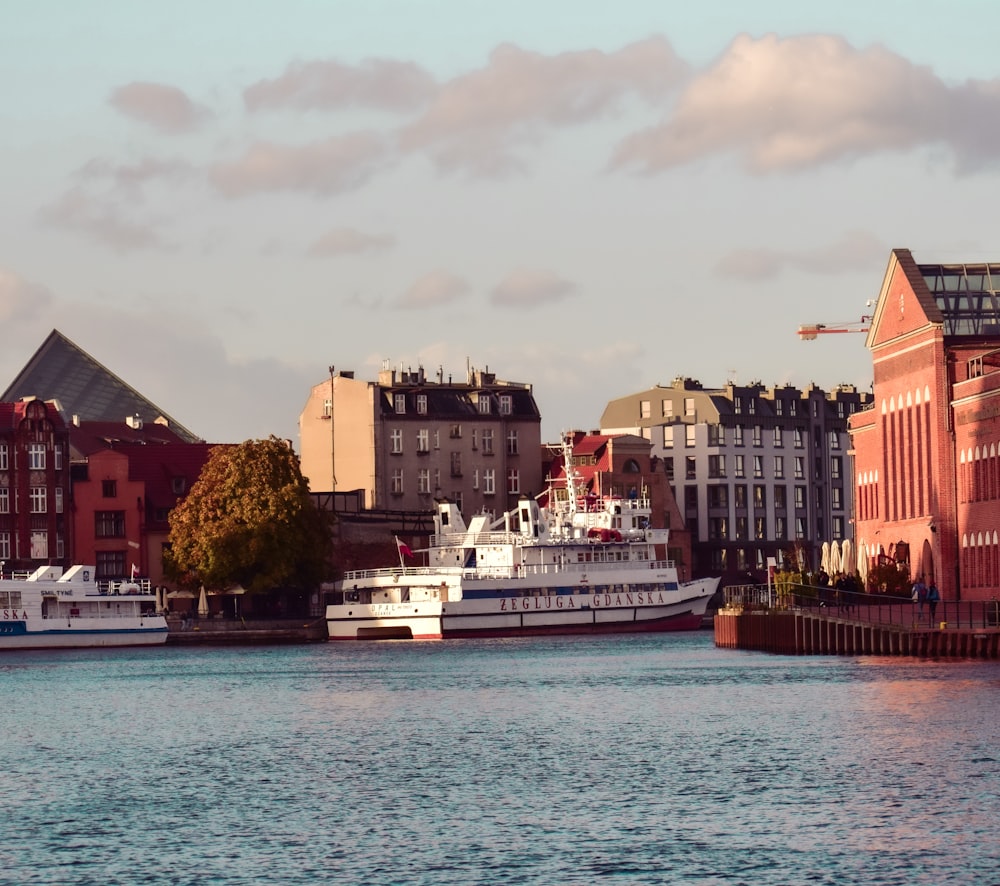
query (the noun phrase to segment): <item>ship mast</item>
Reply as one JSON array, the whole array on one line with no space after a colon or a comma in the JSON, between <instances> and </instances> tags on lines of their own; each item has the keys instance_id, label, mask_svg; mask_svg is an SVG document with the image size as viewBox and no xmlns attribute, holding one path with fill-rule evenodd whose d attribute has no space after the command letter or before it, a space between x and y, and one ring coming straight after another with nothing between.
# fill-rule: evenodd
<instances>
[{"instance_id":1,"label":"ship mast","mask_svg":"<svg viewBox=\"0 0 1000 886\"><path fill-rule=\"evenodd\" d=\"M568 500L568 515L571 524L577 512L577 505L576 482L578 475L572 463L573 448L572 443L572 432L564 432L562 442L565 475Z\"/></svg>"}]
</instances>

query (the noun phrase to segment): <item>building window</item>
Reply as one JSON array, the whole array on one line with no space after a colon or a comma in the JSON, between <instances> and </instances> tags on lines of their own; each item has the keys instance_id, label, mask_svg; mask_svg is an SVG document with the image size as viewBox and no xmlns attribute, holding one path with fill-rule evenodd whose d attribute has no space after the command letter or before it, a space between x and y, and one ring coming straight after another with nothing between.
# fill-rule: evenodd
<instances>
[{"instance_id":1,"label":"building window","mask_svg":"<svg viewBox=\"0 0 1000 886\"><path fill-rule=\"evenodd\" d=\"M756 518L755 523L755 537L758 541L766 538L766 518L761 516Z\"/></svg>"},{"instance_id":2,"label":"building window","mask_svg":"<svg viewBox=\"0 0 1000 886\"><path fill-rule=\"evenodd\" d=\"M843 510L843 490L839 487L835 486L831 488L831 507L835 510Z\"/></svg>"},{"instance_id":3,"label":"building window","mask_svg":"<svg viewBox=\"0 0 1000 886\"><path fill-rule=\"evenodd\" d=\"M495 469L488 468L483 470L483 495L495 495Z\"/></svg>"},{"instance_id":4,"label":"building window","mask_svg":"<svg viewBox=\"0 0 1000 886\"><path fill-rule=\"evenodd\" d=\"M665 473L667 477L668 481L672 482L674 479L674 461L673 457L665 457L663 460Z\"/></svg>"},{"instance_id":5,"label":"building window","mask_svg":"<svg viewBox=\"0 0 1000 886\"><path fill-rule=\"evenodd\" d=\"M397 468L392 470L391 481L391 493L397 495L402 494L404 490L403 477L403 469Z\"/></svg>"},{"instance_id":6,"label":"building window","mask_svg":"<svg viewBox=\"0 0 1000 886\"><path fill-rule=\"evenodd\" d=\"M766 505L766 491L764 485L754 485L753 490L754 508L764 508Z\"/></svg>"},{"instance_id":7,"label":"building window","mask_svg":"<svg viewBox=\"0 0 1000 886\"><path fill-rule=\"evenodd\" d=\"M95 516L95 538L124 538L126 534L125 527L125 511L96 511Z\"/></svg>"},{"instance_id":8,"label":"building window","mask_svg":"<svg viewBox=\"0 0 1000 886\"><path fill-rule=\"evenodd\" d=\"M452 477L462 477L462 460L460 452L451 452L450 457L450 472Z\"/></svg>"},{"instance_id":9,"label":"building window","mask_svg":"<svg viewBox=\"0 0 1000 886\"><path fill-rule=\"evenodd\" d=\"M840 436L839 432L834 430L830 432L830 441L829 445L831 450L840 450Z\"/></svg>"},{"instance_id":10,"label":"building window","mask_svg":"<svg viewBox=\"0 0 1000 886\"><path fill-rule=\"evenodd\" d=\"M33 530L31 533L30 543L31 547L30 557L37 560L48 559L49 555L48 534L46 530Z\"/></svg>"},{"instance_id":11,"label":"building window","mask_svg":"<svg viewBox=\"0 0 1000 886\"><path fill-rule=\"evenodd\" d=\"M831 470L830 475L832 480L839 480L842 476L842 457L838 456L831 457Z\"/></svg>"},{"instance_id":12,"label":"building window","mask_svg":"<svg viewBox=\"0 0 1000 886\"><path fill-rule=\"evenodd\" d=\"M61 533L57 533L56 540L56 558L61 559L65 557L65 543L63 535Z\"/></svg>"},{"instance_id":13,"label":"building window","mask_svg":"<svg viewBox=\"0 0 1000 886\"><path fill-rule=\"evenodd\" d=\"M834 539L840 539L844 537L844 521L842 517L834 517L832 523L832 533Z\"/></svg>"},{"instance_id":14,"label":"building window","mask_svg":"<svg viewBox=\"0 0 1000 886\"><path fill-rule=\"evenodd\" d=\"M662 416L666 418L673 418L673 401L668 399L664 399L661 404Z\"/></svg>"},{"instance_id":15,"label":"building window","mask_svg":"<svg viewBox=\"0 0 1000 886\"><path fill-rule=\"evenodd\" d=\"M748 409L748 414L755 414L756 410L756 397L750 396L747 403Z\"/></svg>"},{"instance_id":16,"label":"building window","mask_svg":"<svg viewBox=\"0 0 1000 886\"><path fill-rule=\"evenodd\" d=\"M11 537L9 532L3 531L5 532L0 532L0 560L8 561L12 559L11 554Z\"/></svg>"},{"instance_id":17,"label":"building window","mask_svg":"<svg viewBox=\"0 0 1000 886\"><path fill-rule=\"evenodd\" d=\"M747 487L744 485L736 485L734 488L734 498L736 509L745 509L747 505Z\"/></svg>"},{"instance_id":18,"label":"building window","mask_svg":"<svg viewBox=\"0 0 1000 886\"><path fill-rule=\"evenodd\" d=\"M728 488L722 485L718 486L708 486L708 499L709 507L714 508L726 508L728 505Z\"/></svg>"},{"instance_id":19,"label":"building window","mask_svg":"<svg viewBox=\"0 0 1000 886\"><path fill-rule=\"evenodd\" d=\"M734 410L734 414L742 414L742 396L734 396L733 400Z\"/></svg>"},{"instance_id":20,"label":"building window","mask_svg":"<svg viewBox=\"0 0 1000 886\"><path fill-rule=\"evenodd\" d=\"M762 431L761 426L755 425L752 429L752 445L755 447L762 447Z\"/></svg>"},{"instance_id":21,"label":"building window","mask_svg":"<svg viewBox=\"0 0 1000 886\"><path fill-rule=\"evenodd\" d=\"M436 451L440 449L440 429L435 429L433 433L433 447Z\"/></svg>"},{"instance_id":22,"label":"building window","mask_svg":"<svg viewBox=\"0 0 1000 886\"><path fill-rule=\"evenodd\" d=\"M418 471L418 493L423 494L428 494L431 492L430 477L430 470L425 468Z\"/></svg>"},{"instance_id":23,"label":"building window","mask_svg":"<svg viewBox=\"0 0 1000 886\"><path fill-rule=\"evenodd\" d=\"M0 470L9 470L8 446L7 443L0 443Z\"/></svg>"},{"instance_id":24,"label":"building window","mask_svg":"<svg viewBox=\"0 0 1000 886\"><path fill-rule=\"evenodd\" d=\"M323 418L331 418L333 411L333 404L331 398L326 398L323 403L322 414Z\"/></svg>"},{"instance_id":25,"label":"building window","mask_svg":"<svg viewBox=\"0 0 1000 886\"><path fill-rule=\"evenodd\" d=\"M754 455L753 458L753 476L756 478L763 478L763 456Z\"/></svg>"},{"instance_id":26,"label":"building window","mask_svg":"<svg viewBox=\"0 0 1000 886\"><path fill-rule=\"evenodd\" d=\"M785 540L787 537L787 519L783 516L775 516L775 540Z\"/></svg>"},{"instance_id":27,"label":"building window","mask_svg":"<svg viewBox=\"0 0 1000 886\"><path fill-rule=\"evenodd\" d=\"M391 453L396 454L401 454L403 451L403 433L401 428L393 428L391 431Z\"/></svg>"},{"instance_id":28,"label":"building window","mask_svg":"<svg viewBox=\"0 0 1000 886\"><path fill-rule=\"evenodd\" d=\"M64 507L63 489L60 487L56 487L54 491L55 497L55 509L56 513L63 513Z\"/></svg>"},{"instance_id":29,"label":"building window","mask_svg":"<svg viewBox=\"0 0 1000 886\"><path fill-rule=\"evenodd\" d=\"M793 417L797 415L797 408L796 401L790 399L789 404L789 415Z\"/></svg>"},{"instance_id":30,"label":"building window","mask_svg":"<svg viewBox=\"0 0 1000 886\"><path fill-rule=\"evenodd\" d=\"M479 468L475 468L473 471L472 487L475 491L479 489L480 481L479 482L480 473Z\"/></svg>"},{"instance_id":31,"label":"building window","mask_svg":"<svg viewBox=\"0 0 1000 886\"><path fill-rule=\"evenodd\" d=\"M0 489L0 513L5 514L10 513L10 499L9 488L4 487Z\"/></svg>"},{"instance_id":32,"label":"building window","mask_svg":"<svg viewBox=\"0 0 1000 886\"><path fill-rule=\"evenodd\" d=\"M801 428L794 428L793 431L793 442L795 448L803 448L804 446L803 433Z\"/></svg>"},{"instance_id":33,"label":"building window","mask_svg":"<svg viewBox=\"0 0 1000 886\"><path fill-rule=\"evenodd\" d=\"M708 425L709 446L724 446L726 441L725 438L725 427L722 425Z\"/></svg>"},{"instance_id":34,"label":"building window","mask_svg":"<svg viewBox=\"0 0 1000 886\"><path fill-rule=\"evenodd\" d=\"M728 536L727 521L725 517L713 517L709 519L709 540L726 540Z\"/></svg>"},{"instance_id":35,"label":"building window","mask_svg":"<svg viewBox=\"0 0 1000 886\"><path fill-rule=\"evenodd\" d=\"M506 440L507 444L507 455L518 455L518 431L514 429L508 431Z\"/></svg>"},{"instance_id":36,"label":"building window","mask_svg":"<svg viewBox=\"0 0 1000 886\"><path fill-rule=\"evenodd\" d=\"M483 429L482 434L482 451L483 455L494 455L494 429Z\"/></svg>"},{"instance_id":37,"label":"building window","mask_svg":"<svg viewBox=\"0 0 1000 886\"><path fill-rule=\"evenodd\" d=\"M738 516L736 519L736 540L746 540L748 537L748 522L746 516Z\"/></svg>"},{"instance_id":38,"label":"building window","mask_svg":"<svg viewBox=\"0 0 1000 886\"><path fill-rule=\"evenodd\" d=\"M102 480L102 496L105 498L117 498L117 484L116 480Z\"/></svg>"},{"instance_id":39,"label":"building window","mask_svg":"<svg viewBox=\"0 0 1000 886\"><path fill-rule=\"evenodd\" d=\"M499 411L501 415L512 415L512 396L509 394L499 394Z\"/></svg>"},{"instance_id":40,"label":"building window","mask_svg":"<svg viewBox=\"0 0 1000 886\"><path fill-rule=\"evenodd\" d=\"M774 402L775 402L775 411L777 416L782 416L784 411L783 406L783 400L777 397Z\"/></svg>"},{"instance_id":41,"label":"building window","mask_svg":"<svg viewBox=\"0 0 1000 886\"><path fill-rule=\"evenodd\" d=\"M685 447L692 448L696 446L696 426L692 424L687 424L685 427Z\"/></svg>"},{"instance_id":42,"label":"building window","mask_svg":"<svg viewBox=\"0 0 1000 886\"><path fill-rule=\"evenodd\" d=\"M695 406L695 402L694 398L685 398L684 401L685 416L690 417L695 417L696 413Z\"/></svg>"},{"instance_id":43,"label":"building window","mask_svg":"<svg viewBox=\"0 0 1000 886\"><path fill-rule=\"evenodd\" d=\"M783 429L780 427L775 427L773 430L773 446L779 448L783 447Z\"/></svg>"},{"instance_id":44,"label":"building window","mask_svg":"<svg viewBox=\"0 0 1000 886\"><path fill-rule=\"evenodd\" d=\"M715 572L723 572L727 571L727 549L723 547L712 549L711 556L711 569Z\"/></svg>"},{"instance_id":45,"label":"building window","mask_svg":"<svg viewBox=\"0 0 1000 886\"><path fill-rule=\"evenodd\" d=\"M796 539L804 539L807 535L807 520L802 517L798 517L795 519L796 533Z\"/></svg>"},{"instance_id":46,"label":"building window","mask_svg":"<svg viewBox=\"0 0 1000 886\"><path fill-rule=\"evenodd\" d=\"M416 394L416 408L417 414L423 415L427 414L427 394Z\"/></svg>"},{"instance_id":47,"label":"building window","mask_svg":"<svg viewBox=\"0 0 1000 886\"><path fill-rule=\"evenodd\" d=\"M507 471L507 490L508 494L517 494L520 492L519 477L519 470L516 468L509 468Z\"/></svg>"},{"instance_id":48,"label":"building window","mask_svg":"<svg viewBox=\"0 0 1000 886\"><path fill-rule=\"evenodd\" d=\"M804 457L795 457L794 462L794 479L804 479Z\"/></svg>"},{"instance_id":49,"label":"building window","mask_svg":"<svg viewBox=\"0 0 1000 886\"><path fill-rule=\"evenodd\" d=\"M805 487L801 486L796 486L794 489L794 501L796 509L801 509L805 508Z\"/></svg>"},{"instance_id":50,"label":"building window","mask_svg":"<svg viewBox=\"0 0 1000 886\"><path fill-rule=\"evenodd\" d=\"M125 551L102 551L96 553L95 572L95 580L111 580L121 578L125 575Z\"/></svg>"},{"instance_id":51,"label":"building window","mask_svg":"<svg viewBox=\"0 0 1000 886\"><path fill-rule=\"evenodd\" d=\"M480 394L478 398L478 409L480 414L487 415L491 413L491 404L489 396L485 394Z\"/></svg>"},{"instance_id":52,"label":"building window","mask_svg":"<svg viewBox=\"0 0 1000 886\"><path fill-rule=\"evenodd\" d=\"M47 491L46 487L30 487L30 512L36 514L47 513Z\"/></svg>"},{"instance_id":53,"label":"building window","mask_svg":"<svg viewBox=\"0 0 1000 886\"><path fill-rule=\"evenodd\" d=\"M685 486L684 490L685 508L687 512L697 511L698 505L698 488L695 486Z\"/></svg>"},{"instance_id":54,"label":"building window","mask_svg":"<svg viewBox=\"0 0 1000 886\"><path fill-rule=\"evenodd\" d=\"M734 445L738 447L744 446L744 427L741 425L734 425Z\"/></svg>"},{"instance_id":55,"label":"building window","mask_svg":"<svg viewBox=\"0 0 1000 886\"><path fill-rule=\"evenodd\" d=\"M734 456L734 477L741 478L745 476L744 463L744 457L741 453Z\"/></svg>"},{"instance_id":56,"label":"building window","mask_svg":"<svg viewBox=\"0 0 1000 886\"><path fill-rule=\"evenodd\" d=\"M714 478L723 478L726 476L725 455L709 455L709 477Z\"/></svg>"},{"instance_id":57,"label":"building window","mask_svg":"<svg viewBox=\"0 0 1000 886\"><path fill-rule=\"evenodd\" d=\"M462 435L462 428L461 424L455 424L450 426L449 435L451 439L461 439Z\"/></svg>"},{"instance_id":58,"label":"building window","mask_svg":"<svg viewBox=\"0 0 1000 886\"><path fill-rule=\"evenodd\" d=\"M396 414L406 414L406 395L402 393L396 393L394 396L394 410Z\"/></svg>"},{"instance_id":59,"label":"building window","mask_svg":"<svg viewBox=\"0 0 1000 886\"><path fill-rule=\"evenodd\" d=\"M178 495L183 495L186 489L186 479L181 476L176 476L171 478L171 486L173 494Z\"/></svg>"},{"instance_id":60,"label":"building window","mask_svg":"<svg viewBox=\"0 0 1000 886\"><path fill-rule=\"evenodd\" d=\"M773 492L774 496L774 503L775 509L781 510L786 508L787 497L786 492L786 486L774 486Z\"/></svg>"},{"instance_id":61,"label":"building window","mask_svg":"<svg viewBox=\"0 0 1000 886\"><path fill-rule=\"evenodd\" d=\"M649 400L640 400L640 419L649 419L651 415L651 406Z\"/></svg>"},{"instance_id":62,"label":"building window","mask_svg":"<svg viewBox=\"0 0 1000 886\"><path fill-rule=\"evenodd\" d=\"M663 427L663 449L672 449L674 445L674 427L669 425Z\"/></svg>"},{"instance_id":63,"label":"building window","mask_svg":"<svg viewBox=\"0 0 1000 886\"><path fill-rule=\"evenodd\" d=\"M692 456L685 459L686 465L686 479L697 479L696 466L696 458Z\"/></svg>"},{"instance_id":64,"label":"building window","mask_svg":"<svg viewBox=\"0 0 1000 886\"><path fill-rule=\"evenodd\" d=\"M430 449L430 440L429 429L424 428L417 431L417 453L428 453Z\"/></svg>"},{"instance_id":65,"label":"building window","mask_svg":"<svg viewBox=\"0 0 1000 886\"><path fill-rule=\"evenodd\" d=\"M46 466L46 448L44 443L30 443L28 446L28 464L30 470L44 470Z\"/></svg>"},{"instance_id":66,"label":"building window","mask_svg":"<svg viewBox=\"0 0 1000 886\"><path fill-rule=\"evenodd\" d=\"M774 456L774 479L784 479L784 456Z\"/></svg>"}]
</instances>

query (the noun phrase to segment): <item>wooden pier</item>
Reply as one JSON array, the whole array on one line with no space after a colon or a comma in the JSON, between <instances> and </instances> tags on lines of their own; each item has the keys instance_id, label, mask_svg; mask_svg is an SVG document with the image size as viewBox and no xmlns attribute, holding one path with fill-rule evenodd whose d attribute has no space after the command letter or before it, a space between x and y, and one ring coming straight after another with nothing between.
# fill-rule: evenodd
<instances>
[{"instance_id":1,"label":"wooden pier","mask_svg":"<svg viewBox=\"0 0 1000 886\"><path fill-rule=\"evenodd\" d=\"M816 589L776 595L766 589L726 588L726 606L716 614L714 622L715 644L721 648L740 649L792 655L858 655L993 659L1000 658L1000 627L996 602L940 604L932 618L928 608L897 598L873 598L869 595L824 598Z\"/></svg>"}]
</instances>

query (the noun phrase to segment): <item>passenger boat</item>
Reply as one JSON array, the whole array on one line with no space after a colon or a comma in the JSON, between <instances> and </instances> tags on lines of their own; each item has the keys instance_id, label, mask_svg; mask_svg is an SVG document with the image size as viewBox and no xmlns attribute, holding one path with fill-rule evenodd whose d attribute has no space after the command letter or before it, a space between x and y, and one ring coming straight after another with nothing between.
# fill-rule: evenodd
<instances>
[{"instance_id":1,"label":"passenger boat","mask_svg":"<svg viewBox=\"0 0 1000 886\"><path fill-rule=\"evenodd\" d=\"M437 502L434 534L426 551L427 566L408 566L403 557L412 554L399 540L400 566L348 572L336 583L326 613L329 640L509 637L554 634L631 633L700 629L709 600L718 588L718 577L679 583L676 565L664 558L670 530L650 527L651 508L647 500L611 497L585 499L576 495L571 480L561 497L550 493L551 509L527 497L496 521L488 514L475 515L467 525L456 505L446 500Z\"/></svg>"},{"instance_id":2,"label":"passenger boat","mask_svg":"<svg viewBox=\"0 0 1000 886\"><path fill-rule=\"evenodd\" d=\"M157 611L157 599L146 581L98 582L94 579L95 570L93 566L75 565L64 572L61 566L42 566L32 574L0 576L0 650L155 645L165 643L168 631L165 617Z\"/></svg>"}]
</instances>

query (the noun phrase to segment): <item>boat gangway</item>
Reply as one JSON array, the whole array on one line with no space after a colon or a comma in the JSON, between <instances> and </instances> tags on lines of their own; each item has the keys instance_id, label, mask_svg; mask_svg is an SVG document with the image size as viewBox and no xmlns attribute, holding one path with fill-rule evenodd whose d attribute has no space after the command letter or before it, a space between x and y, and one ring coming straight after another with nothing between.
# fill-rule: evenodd
<instances>
[{"instance_id":1,"label":"boat gangway","mask_svg":"<svg viewBox=\"0 0 1000 886\"><path fill-rule=\"evenodd\" d=\"M714 618L715 643L718 647L795 655L857 655L977 658L1000 659L1000 601L940 601L934 609L905 598L795 585L782 587L752 586L730 586L723 590L724 604Z\"/></svg>"}]
</instances>

